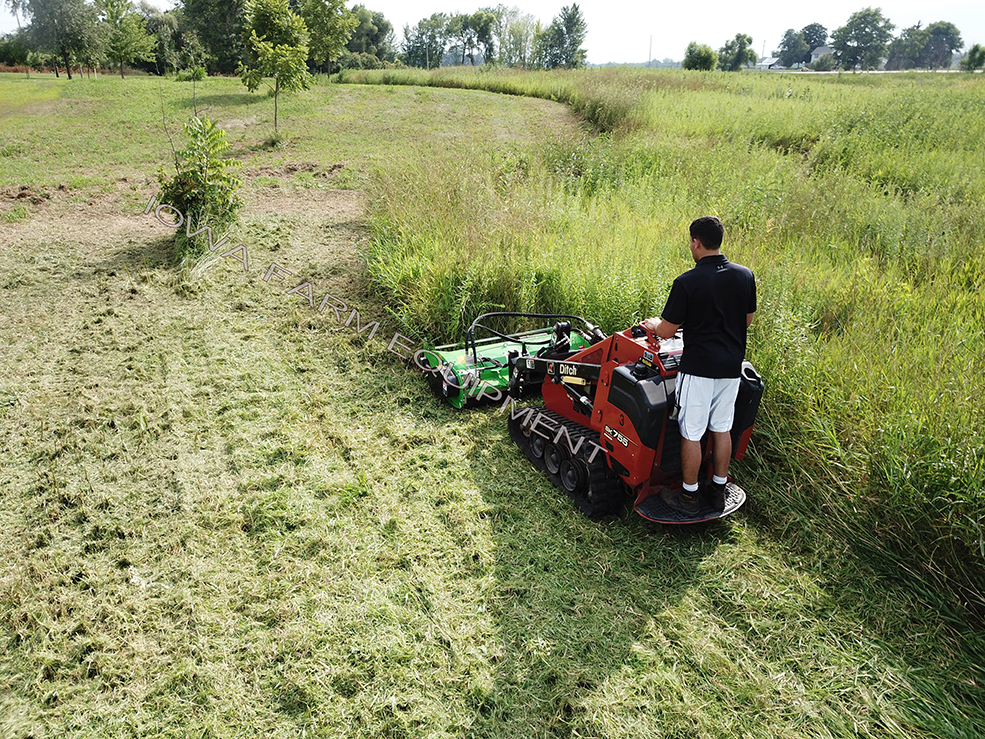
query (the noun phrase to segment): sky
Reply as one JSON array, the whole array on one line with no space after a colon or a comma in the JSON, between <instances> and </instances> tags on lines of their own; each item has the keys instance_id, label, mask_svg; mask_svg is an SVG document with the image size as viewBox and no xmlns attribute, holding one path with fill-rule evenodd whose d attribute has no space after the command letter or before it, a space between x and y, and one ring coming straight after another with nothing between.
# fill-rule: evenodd
<instances>
[{"instance_id":1,"label":"sky","mask_svg":"<svg viewBox=\"0 0 985 739\"><path fill-rule=\"evenodd\" d=\"M778 46L785 30L793 28L798 30L811 23L820 23L830 32L846 23L851 14L868 6L880 7L884 15L900 30L920 22L925 26L936 21L950 21L960 30L966 48L976 43L985 44L985 13L981 0L938 0L932 3L922 0L827 0L818 4L762 1L741 3L734 0L706 0L699 6L686 1L670 3L611 0L583 0L578 4L587 22L588 32L585 44L589 64L646 62L652 38L652 58L681 60L688 43L693 40L717 49L740 32L753 37L753 47L758 54L769 56ZM436 0L366 0L362 3L371 10L381 12L393 24L397 42L402 41L404 25L412 25L436 12L473 12L480 7L500 4L491 0L454 1ZM502 4L517 6L547 25L570 0L526 0L517 3L506 0ZM0 34L16 30L16 22L4 3L0 15ZM176 4L167 0L151 0L152 4L165 9Z\"/></svg>"}]
</instances>

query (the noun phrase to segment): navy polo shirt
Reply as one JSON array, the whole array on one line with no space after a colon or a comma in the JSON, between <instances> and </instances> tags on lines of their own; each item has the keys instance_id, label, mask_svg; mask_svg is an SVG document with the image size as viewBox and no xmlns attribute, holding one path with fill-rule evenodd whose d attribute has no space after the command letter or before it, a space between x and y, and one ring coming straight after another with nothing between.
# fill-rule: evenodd
<instances>
[{"instance_id":1,"label":"navy polo shirt","mask_svg":"<svg viewBox=\"0 0 985 739\"><path fill-rule=\"evenodd\" d=\"M682 326L684 337L684 349L679 371L686 374L711 378L739 378L746 347L746 315L756 311L756 292L755 279L751 269L729 262L723 254L704 257L690 270L679 276L674 282L661 317L670 323Z\"/></svg>"}]
</instances>

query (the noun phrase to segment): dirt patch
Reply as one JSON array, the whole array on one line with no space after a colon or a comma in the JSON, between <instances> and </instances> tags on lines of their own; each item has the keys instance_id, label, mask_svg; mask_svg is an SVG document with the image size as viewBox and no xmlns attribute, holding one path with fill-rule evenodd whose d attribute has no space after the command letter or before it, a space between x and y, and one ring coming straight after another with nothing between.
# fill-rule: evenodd
<instances>
[{"instance_id":1,"label":"dirt patch","mask_svg":"<svg viewBox=\"0 0 985 739\"><path fill-rule=\"evenodd\" d=\"M10 201L19 201L23 203L29 203L37 205L45 202L51 198L54 192L67 192L69 188L62 183L56 190L41 188L35 188L29 185L10 186L0 190L0 198Z\"/></svg>"},{"instance_id":2,"label":"dirt patch","mask_svg":"<svg viewBox=\"0 0 985 739\"><path fill-rule=\"evenodd\" d=\"M347 167L343 161L326 166L312 162L291 162L278 167L270 166L263 166L258 168L244 169L243 176L247 178L264 177L277 177L290 176L300 173L308 173L314 176L327 179L336 175Z\"/></svg>"}]
</instances>

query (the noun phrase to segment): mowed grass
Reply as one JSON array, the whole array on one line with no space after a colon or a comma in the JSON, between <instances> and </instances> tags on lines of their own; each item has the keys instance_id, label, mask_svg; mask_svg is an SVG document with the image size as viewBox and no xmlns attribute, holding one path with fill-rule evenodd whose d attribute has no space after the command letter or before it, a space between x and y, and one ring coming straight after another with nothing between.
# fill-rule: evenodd
<instances>
[{"instance_id":1,"label":"mowed grass","mask_svg":"<svg viewBox=\"0 0 985 739\"><path fill-rule=\"evenodd\" d=\"M320 86L281 107L288 148L268 151L270 100L244 98L235 80L211 80L198 88L213 118L224 121L245 173L247 206L230 239L249 248L250 271L231 257L184 272L171 255L168 229L141 212L171 151L158 123L162 113L174 133L188 111L189 85L111 79L52 84L56 109L3 108L4 141L24 148L3 160L1 187L41 197L10 200L26 214L0 226L0 432L4 455L0 483L0 736L705 737L976 737L985 720L981 688L982 636L959 606L886 576L836 539L822 539L815 553L788 544L806 525L758 505L720 525L678 530L652 526L628 512L598 523L586 520L517 453L495 408L460 414L438 403L409 365L387 349L402 308L379 290L356 257L373 238L364 192L378 193L372 182L444 161L522 163L525 147L560 147L580 136L565 108L541 101L449 90ZM373 338L356 332L284 291L305 280L383 324ZM51 139L54 125L62 139L101 144L70 159ZM0 100L22 100L19 77L0 78ZM273 261L294 273L285 281L261 279ZM439 212L447 190L436 180L430 209Z\"/></svg>"}]
</instances>

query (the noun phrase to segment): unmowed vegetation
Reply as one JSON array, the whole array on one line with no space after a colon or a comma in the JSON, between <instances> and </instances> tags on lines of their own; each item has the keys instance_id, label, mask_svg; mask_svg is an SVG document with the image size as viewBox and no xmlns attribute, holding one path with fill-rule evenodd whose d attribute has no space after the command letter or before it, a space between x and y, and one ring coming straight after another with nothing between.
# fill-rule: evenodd
<instances>
[{"instance_id":1,"label":"unmowed vegetation","mask_svg":"<svg viewBox=\"0 0 985 739\"><path fill-rule=\"evenodd\" d=\"M375 181L370 273L396 298L395 316L424 336L457 337L475 314L490 310L579 312L614 331L661 311L672 278L687 267L686 226L696 214L718 214L727 226L726 254L756 270L760 285L760 307L749 354L768 385L754 461L745 473L758 482L774 481L771 494L756 494L774 523L795 538L819 526L843 540L855 551L928 580L980 611L985 607L985 446L982 441L985 340L985 266L980 257L985 221L985 84L980 77L951 75L867 76L736 75L636 70L525 73L481 70L392 71L343 74L346 81L478 88L565 101L602 132L466 159L435 157L424 167L382 171Z\"/></svg>"},{"instance_id":2,"label":"unmowed vegetation","mask_svg":"<svg viewBox=\"0 0 985 739\"><path fill-rule=\"evenodd\" d=\"M0 307L0 444L0 737L919 737L978 737L985 719L974 516L980 516L981 450L974 437L982 353L980 272L955 235L975 233L982 90L959 78L829 80L594 72L503 77L522 96L428 87L320 85L281 102L283 147L266 148L274 110L231 79L203 80L193 104L189 86L139 79L62 80L0 76ZM613 330L660 309L672 277L685 268L684 229L696 212L718 212L730 225L728 254L758 270L762 302L750 350L769 387L751 457L734 471L752 497L743 511L718 525L677 530L650 525L630 512L597 523L583 518L516 451L495 408L456 413L431 396L417 372L385 348L396 329L425 343L458 338L463 323L481 309L534 307L582 312ZM249 248L250 272L238 260L207 258L191 270L176 254L172 231L142 212L173 157L162 119L181 148L181 126L196 112L225 129L245 202L227 235ZM286 290L305 279L384 323L375 337L360 335ZM927 110L972 128L914 128ZM289 281L261 280L273 261L293 271ZM920 148L939 137L944 160ZM951 176L949 200L933 183ZM552 98L578 110L587 128Z\"/></svg>"}]
</instances>

